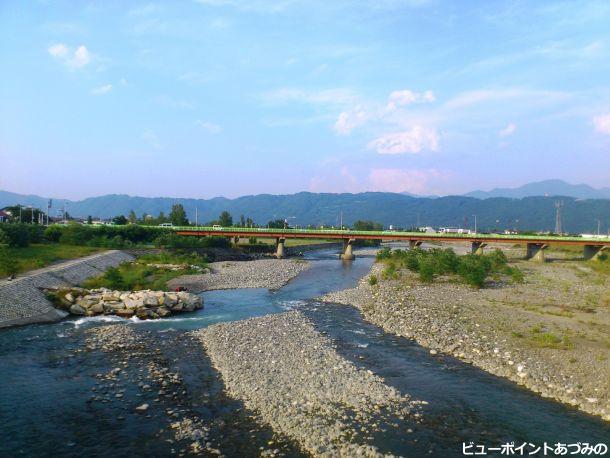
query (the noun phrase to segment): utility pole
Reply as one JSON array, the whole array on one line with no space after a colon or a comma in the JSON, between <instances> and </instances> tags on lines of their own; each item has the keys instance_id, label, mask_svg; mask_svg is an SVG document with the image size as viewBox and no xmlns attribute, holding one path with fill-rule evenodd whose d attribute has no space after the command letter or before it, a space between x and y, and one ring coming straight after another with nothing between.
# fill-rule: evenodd
<instances>
[{"instance_id":1,"label":"utility pole","mask_svg":"<svg viewBox=\"0 0 610 458\"><path fill-rule=\"evenodd\" d=\"M595 221L597 221L597 235L600 236L600 233L601 223L600 219L596 219Z\"/></svg>"},{"instance_id":2,"label":"utility pole","mask_svg":"<svg viewBox=\"0 0 610 458\"><path fill-rule=\"evenodd\" d=\"M47 203L47 207L46 222L47 227L49 224L49 213L50 209L52 206L52 199L49 199Z\"/></svg>"},{"instance_id":3,"label":"utility pole","mask_svg":"<svg viewBox=\"0 0 610 458\"><path fill-rule=\"evenodd\" d=\"M474 218L474 233L477 234L477 215L475 214L471 216L475 217Z\"/></svg>"},{"instance_id":4,"label":"utility pole","mask_svg":"<svg viewBox=\"0 0 610 458\"><path fill-rule=\"evenodd\" d=\"M196 206L195 221L195 226L198 227L198 209Z\"/></svg>"},{"instance_id":5,"label":"utility pole","mask_svg":"<svg viewBox=\"0 0 610 458\"><path fill-rule=\"evenodd\" d=\"M340 211L340 228L342 231L343 227L343 213L341 209Z\"/></svg>"},{"instance_id":6,"label":"utility pole","mask_svg":"<svg viewBox=\"0 0 610 458\"><path fill-rule=\"evenodd\" d=\"M555 202L556 211L555 232L557 234L561 235L562 233L562 224L561 213L564 202L561 200L559 200Z\"/></svg>"}]
</instances>

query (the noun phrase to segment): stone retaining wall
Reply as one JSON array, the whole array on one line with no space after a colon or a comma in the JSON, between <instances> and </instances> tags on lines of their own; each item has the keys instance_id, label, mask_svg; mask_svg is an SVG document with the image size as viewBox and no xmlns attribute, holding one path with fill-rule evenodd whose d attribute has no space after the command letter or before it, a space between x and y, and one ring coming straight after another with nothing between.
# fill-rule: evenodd
<instances>
[{"instance_id":1,"label":"stone retaining wall","mask_svg":"<svg viewBox=\"0 0 610 458\"><path fill-rule=\"evenodd\" d=\"M65 262L58 265L37 270L17 279L0 283L0 328L35 323L53 322L65 317L68 313L56 309L46 298L40 288L50 288L62 286L75 286L87 279L102 274L106 269L134 259L132 255L119 251L114 250L79 259Z\"/></svg>"}]
</instances>

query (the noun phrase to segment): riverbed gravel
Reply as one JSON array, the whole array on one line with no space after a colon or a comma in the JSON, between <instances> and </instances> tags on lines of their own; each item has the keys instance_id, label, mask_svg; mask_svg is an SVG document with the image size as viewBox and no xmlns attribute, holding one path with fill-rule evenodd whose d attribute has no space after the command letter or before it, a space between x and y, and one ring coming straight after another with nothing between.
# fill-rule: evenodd
<instances>
[{"instance_id":1,"label":"riverbed gravel","mask_svg":"<svg viewBox=\"0 0 610 458\"><path fill-rule=\"evenodd\" d=\"M357 306L367 320L392 333L411 339L428 348L433 355L442 353L454 356L496 375L507 378L535 392L571 405L610 421L610 369L607 339L608 319L608 304L603 302L604 291L608 292L608 279L597 275L581 262L566 261L541 264L522 261L515 262L525 273L525 284L512 284L507 281L489 282L484 289L477 290L448 280L427 284L422 283L411 272L401 272L401 279L382 280L383 265L374 264L370 274L378 279L377 285L370 285L368 275L354 288L327 294L323 301ZM584 305L591 297L595 300L588 310Z\"/></svg>"},{"instance_id":2,"label":"riverbed gravel","mask_svg":"<svg viewBox=\"0 0 610 458\"><path fill-rule=\"evenodd\" d=\"M210 263L208 273L181 276L168 282L168 286L172 289L181 286L188 288L191 292L240 288L258 288L279 289L300 273L309 268L309 262L299 259L262 259L260 260L235 262L227 261Z\"/></svg>"},{"instance_id":3,"label":"riverbed gravel","mask_svg":"<svg viewBox=\"0 0 610 458\"><path fill-rule=\"evenodd\" d=\"M261 421L298 442L302 448L315 456L380 456L379 449L369 444L371 435L383 430L384 426L397 427L399 420L403 425L418 421L420 402L403 395L393 388L386 385L382 379L369 371L360 369L340 356L334 349L330 340L316 331L310 321L297 310L236 322L215 325L192 333L200 339L218 370L230 395L243 401L247 408L257 413Z\"/></svg>"}]
</instances>

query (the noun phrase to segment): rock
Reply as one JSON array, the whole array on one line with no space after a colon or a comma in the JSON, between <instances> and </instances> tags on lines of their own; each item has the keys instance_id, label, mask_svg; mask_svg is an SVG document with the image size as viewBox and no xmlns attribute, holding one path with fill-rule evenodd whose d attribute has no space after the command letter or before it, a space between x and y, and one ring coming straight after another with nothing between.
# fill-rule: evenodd
<instances>
[{"instance_id":1,"label":"rock","mask_svg":"<svg viewBox=\"0 0 610 458\"><path fill-rule=\"evenodd\" d=\"M90 309L90 311L96 314L100 314L104 312L104 310L103 303L96 303L98 304L94 304Z\"/></svg>"},{"instance_id":2,"label":"rock","mask_svg":"<svg viewBox=\"0 0 610 458\"><path fill-rule=\"evenodd\" d=\"M134 310L128 309L118 309L120 310L116 310L116 315L120 317L126 318L130 318L135 314Z\"/></svg>"},{"instance_id":3,"label":"rock","mask_svg":"<svg viewBox=\"0 0 610 458\"><path fill-rule=\"evenodd\" d=\"M171 313L167 308L162 306L156 309L156 313L160 316L159 317L163 318L168 316L172 314Z\"/></svg>"},{"instance_id":4,"label":"rock","mask_svg":"<svg viewBox=\"0 0 610 458\"><path fill-rule=\"evenodd\" d=\"M145 403L135 408L136 411L139 412L146 412L149 408L149 404Z\"/></svg>"},{"instance_id":5,"label":"rock","mask_svg":"<svg viewBox=\"0 0 610 458\"><path fill-rule=\"evenodd\" d=\"M75 299L72 293L70 292L64 296L67 301L71 303L74 303L75 301Z\"/></svg>"},{"instance_id":6,"label":"rock","mask_svg":"<svg viewBox=\"0 0 610 458\"><path fill-rule=\"evenodd\" d=\"M72 304L72 305L69 310L70 310L70 313L76 315L85 315L86 313L85 309L78 304Z\"/></svg>"}]
</instances>

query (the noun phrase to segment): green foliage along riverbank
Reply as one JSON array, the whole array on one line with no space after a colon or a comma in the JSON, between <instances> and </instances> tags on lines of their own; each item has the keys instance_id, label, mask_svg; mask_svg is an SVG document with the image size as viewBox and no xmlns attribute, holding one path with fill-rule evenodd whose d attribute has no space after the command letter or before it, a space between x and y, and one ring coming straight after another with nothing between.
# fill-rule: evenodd
<instances>
[{"instance_id":1,"label":"green foliage along riverbank","mask_svg":"<svg viewBox=\"0 0 610 458\"><path fill-rule=\"evenodd\" d=\"M381 275L385 278L397 278L399 270L406 269L418 273L421 281L432 282L436 277L446 275L455 276L463 282L477 288L483 287L486 280L490 275L496 277L503 275L510 276L513 281L519 282L523 281L523 274L519 269L509 266L507 258L501 250L496 250L488 254L481 255L471 254L459 256L451 249L434 248L427 250L416 248L409 250L392 250L385 248L377 253L377 260L386 265Z\"/></svg>"},{"instance_id":2,"label":"green foliage along riverbank","mask_svg":"<svg viewBox=\"0 0 610 458\"><path fill-rule=\"evenodd\" d=\"M164 252L163 253L144 255L134 262L123 263L117 267L109 268L103 275L86 280L82 285L86 288L98 288L102 287L117 290L141 290L146 289L167 291L167 281L182 275L200 273L208 266L205 258L196 254L177 254Z\"/></svg>"}]
</instances>

